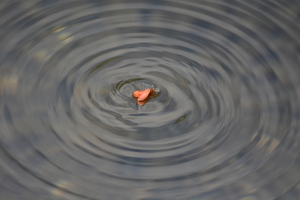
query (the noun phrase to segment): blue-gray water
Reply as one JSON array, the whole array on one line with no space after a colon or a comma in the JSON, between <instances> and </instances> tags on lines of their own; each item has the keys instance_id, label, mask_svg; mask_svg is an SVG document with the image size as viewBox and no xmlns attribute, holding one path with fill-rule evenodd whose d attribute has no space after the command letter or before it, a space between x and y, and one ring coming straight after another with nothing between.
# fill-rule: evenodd
<instances>
[{"instance_id":1,"label":"blue-gray water","mask_svg":"<svg viewBox=\"0 0 300 200\"><path fill-rule=\"evenodd\" d=\"M0 200L189 200L295 200L300 199L300 2L295 0L108 0L1 0L0 7ZM144 105L138 105L132 95L134 91L152 87L156 90L156 95Z\"/></svg>"}]
</instances>

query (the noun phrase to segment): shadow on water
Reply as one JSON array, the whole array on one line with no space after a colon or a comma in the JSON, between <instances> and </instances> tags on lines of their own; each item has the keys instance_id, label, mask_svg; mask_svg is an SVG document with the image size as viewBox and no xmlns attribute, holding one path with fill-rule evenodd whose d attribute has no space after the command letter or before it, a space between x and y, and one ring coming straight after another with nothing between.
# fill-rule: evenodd
<instances>
[{"instance_id":1,"label":"shadow on water","mask_svg":"<svg viewBox=\"0 0 300 200\"><path fill-rule=\"evenodd\" d=\"M218 0L214 1L144 0L139 1L127 0L98 1L94 0L79 1L3 0L0 5L0 200L64 199L69 200L93 199L106 200L132 199L137 200L201 200L287 200L299 198L300 194L300 106L299 102L300 88L300 41L300 4L296 1L232 1ZM156 91L147 102L138 103L133 96L133 91L151 88Z\"/></svg>"}]
</instances>

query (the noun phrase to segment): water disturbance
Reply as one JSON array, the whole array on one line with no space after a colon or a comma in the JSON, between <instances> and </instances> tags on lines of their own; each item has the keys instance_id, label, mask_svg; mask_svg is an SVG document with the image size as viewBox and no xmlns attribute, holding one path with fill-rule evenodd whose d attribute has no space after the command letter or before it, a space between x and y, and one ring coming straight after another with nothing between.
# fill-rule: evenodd
<instances>
[{"instance_id":1,"label":"water disturbance","mask_svg":"<svg viewBox=\"0 0 300 200\"><path fill-rule=\"evenodd\" d=\"M300 3L296 0L136 0L1 0L0 7L0 200L216 200L290 200L299 198L300 194L300 36ZM147 89L152 87L156 93L143 105L139 105L132 95L134 91Z\"/></svg>"}]
</instances>

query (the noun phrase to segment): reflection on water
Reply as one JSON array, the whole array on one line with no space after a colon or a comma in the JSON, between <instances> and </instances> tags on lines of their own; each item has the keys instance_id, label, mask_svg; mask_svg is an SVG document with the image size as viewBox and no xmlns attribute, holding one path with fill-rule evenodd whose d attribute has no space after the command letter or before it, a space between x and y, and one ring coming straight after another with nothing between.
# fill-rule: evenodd
<instances>
[{"instance_id":1,"label":"reflection on water","mask_svg":"<svg viewBox=\"0 0 300 200\"><path fill-rule=\"evenodd\" d=\"M224 1L134 0L123 1L119 0L107 1L90 0L80 1L3 0L0 4L0 135L0 200L65 199L71 200L92 199L108 200L131 199L156 200L160 199L209 200L266 200L271 199L284 200L295 199L300 196L300 106L299 102L300 90L300 44L300 4L296 1ZM138 105L132 95L134 91L154 87L158 92L144 105Z\"/></svg>"}]
</instances>

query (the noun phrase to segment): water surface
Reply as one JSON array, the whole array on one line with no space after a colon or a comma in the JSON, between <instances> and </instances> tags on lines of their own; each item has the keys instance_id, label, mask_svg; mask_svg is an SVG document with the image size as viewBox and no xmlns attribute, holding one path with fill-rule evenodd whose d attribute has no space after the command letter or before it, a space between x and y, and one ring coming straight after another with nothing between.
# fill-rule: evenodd
<instances>
[{"instance_id":1,"label":"water surface","mask_svg":"<svg viewBox=\"0 0 300 200\"><path fill-rule=\"evenodd\" d=\"M113 0L109 1L89 0L45 0L2 0L0 6L0 200L60 199L67 200L173 200L177 199L188 200L291 200L300 197L300 78L300 5L298 1L224 0L150 0ZM135 90L140 90L152 87L158 92L144 106L138 105L132 95Z\"/></svg>"}]
</instances>

